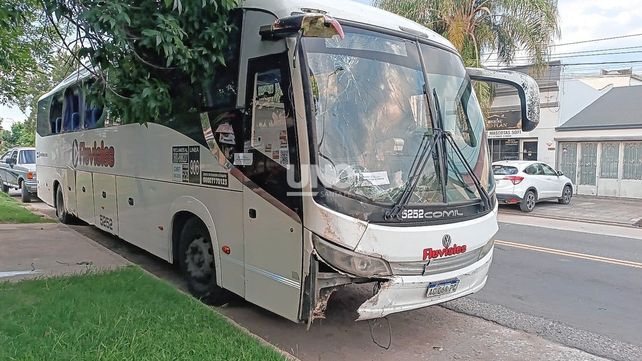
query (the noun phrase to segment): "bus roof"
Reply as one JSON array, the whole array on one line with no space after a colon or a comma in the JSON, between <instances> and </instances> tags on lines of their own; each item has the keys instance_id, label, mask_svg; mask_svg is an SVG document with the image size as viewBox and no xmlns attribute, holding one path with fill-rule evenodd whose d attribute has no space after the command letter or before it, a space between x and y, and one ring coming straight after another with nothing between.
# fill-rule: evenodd
<instances>
[{"instance_id":1,"label":"bus roof","mask_svg":"<svg viewBox=\"0 0 642 361\"><path fill-rule=\"evenodd\" d=\"M264 10L273 14L279 18L289 16L293 13L302 12L306 9L320 10L335 18L366 24L394 31L402 31L406 29L423 34L428 39L455 51L454 46L448 40L429 29L417 23L400 16L375 7L350 0L243 0L239 7ZM90 75L89 71L81 67L79 71L73 73L46 94L40 97L39 101L44 99L74 83Z\"/></svg>"},{"instance_id":2,"label":"bus roof","mask_svg":"<svg viewBox=\"0 0 642 361\"><path fill-rule=\"evenodd\" d=\"M429 29L417 23L395 14L383 10L378 8L350 0L243 0L240 6L243 8L252 8L264 10L274 14L279 18L289 16L296 12L306 12L302 9L307 9L320 10L325 12L330 16L336 18L370 25L396 31L407 29L424 34L426 38L449 48L455 50L454 46L446 39Z\"/></svg>"}]
</instances>

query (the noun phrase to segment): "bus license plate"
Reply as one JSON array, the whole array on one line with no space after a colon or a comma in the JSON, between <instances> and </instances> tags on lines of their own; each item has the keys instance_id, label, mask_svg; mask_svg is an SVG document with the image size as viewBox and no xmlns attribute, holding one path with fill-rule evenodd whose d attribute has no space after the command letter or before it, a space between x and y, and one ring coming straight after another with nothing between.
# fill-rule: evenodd
<instances>
[{"instance_id":1,"label":"bus license plate","mask_svg":"<svg viewBox=\"0 0 642 361\"><path fill-rule=\"evenodd\" d=\"M451 279L447 280L429 283L426 296L429 297L443 296L444 295L456 292L460 281L459 279Z\"/></svg>"}]
</instances>

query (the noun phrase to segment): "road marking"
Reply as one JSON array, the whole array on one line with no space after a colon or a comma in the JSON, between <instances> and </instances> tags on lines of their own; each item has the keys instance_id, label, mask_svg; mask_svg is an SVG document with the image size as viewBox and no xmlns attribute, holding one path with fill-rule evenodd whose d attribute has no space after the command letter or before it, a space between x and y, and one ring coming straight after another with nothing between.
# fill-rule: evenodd
<instances>
[{"instance_id":1,"label":"road marking","mask_svg":"<svg viewBox=\"0 0 642 361\"><path fill-rule=\"evenodd\" d=\"M495 244L527 250L540 252L563 256L599 262L635 268L642 269L642 263L605 257L587 254L573 252L556 249L537 246L500 240L495 240Z\"/></svg>"}]
</instances>

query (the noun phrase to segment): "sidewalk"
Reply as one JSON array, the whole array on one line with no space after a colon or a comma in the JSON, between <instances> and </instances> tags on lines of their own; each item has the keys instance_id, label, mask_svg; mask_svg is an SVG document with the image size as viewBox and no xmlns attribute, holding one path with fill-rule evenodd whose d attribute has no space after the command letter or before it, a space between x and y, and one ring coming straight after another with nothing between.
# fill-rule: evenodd
<instances>
[{"instance_id":1,"label":"sidewalk","mask_svg":"<svg viewBox=\"0 0 642 361\"><path fill-rule=\"evenodd\" d=\"M0 281L79 273L96 270L112 269L130 264L127 260L74 231L63 224L27 224L23 225L5 224L0 224Z\"/></svg>"},{"instance_id":2,"label":"sidewalk","mask_svg":"<svg viewBox=\"0 0 642 361\"><path fill-rule=\"evenodd\" d=\"M619 198L611 198L574 195L570 205L561 205L555 202L546 202L538 203L532 213L522 213L517 206L500 206L500 213L509 214L520 214L526 216L533 216L547 218L612 225L632 227L642 227L642 200Z\"/></svg>"}]
</instances>

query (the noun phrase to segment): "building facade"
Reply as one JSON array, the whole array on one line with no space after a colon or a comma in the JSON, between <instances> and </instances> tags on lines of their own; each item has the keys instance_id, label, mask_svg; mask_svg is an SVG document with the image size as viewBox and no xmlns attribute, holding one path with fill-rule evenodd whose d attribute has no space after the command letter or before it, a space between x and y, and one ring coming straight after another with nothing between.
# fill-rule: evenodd
<instances>
[{"instance_id":1,"label":"building facade","mask_svg":"<svg viewBox=\"0 0 642 361\"><path fill-rule=\"evenodd\" d=\"M526 72L538 80L540 87L541 114L540 123L534 131L522 133L518 98L514 91L497 87L493 98L487 123L492 160L535 160L545 162L559 169L574 182L576 194L617 197L642 198L642 85L642 79L630 70L601 71L600 75L564 78L561 63L555 62L549 64L548 70L539 76L529 67L514 68L513 70Z\"/></svg>"}]
</instances>

